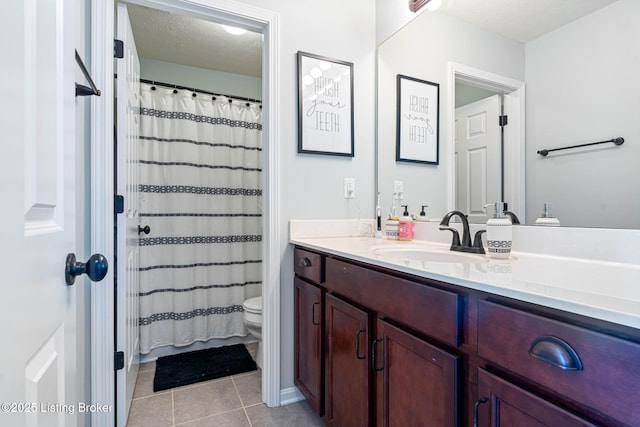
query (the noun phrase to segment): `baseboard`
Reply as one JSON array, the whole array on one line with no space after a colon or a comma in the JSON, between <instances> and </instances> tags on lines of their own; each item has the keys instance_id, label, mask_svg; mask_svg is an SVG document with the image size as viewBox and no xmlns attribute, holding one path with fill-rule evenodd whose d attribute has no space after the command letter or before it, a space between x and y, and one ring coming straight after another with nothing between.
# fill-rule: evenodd
<instances>
[{"instance_id":1,"label":"baseboard","mask_svg":"<svg viewBox=\"0 0 640 427\"><path fill-rule=\"evenodd\" d=\"M304 395L295 387L290 387L285 389L281 389L280 394L280 400L281 406L283 406L294 403L300 401L305 400Z\"/></svg>"}]
</instances>

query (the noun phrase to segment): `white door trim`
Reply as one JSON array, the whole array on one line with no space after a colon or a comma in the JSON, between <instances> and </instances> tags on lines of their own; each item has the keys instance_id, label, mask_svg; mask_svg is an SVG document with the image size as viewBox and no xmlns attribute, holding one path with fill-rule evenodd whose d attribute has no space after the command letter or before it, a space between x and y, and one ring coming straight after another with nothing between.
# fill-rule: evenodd
<instances>
[{"instance_id":1,"label":"white door trim","mask_svg":"<svg viewBox=\"0 0 640 427\"><path fill-rule=\"evenodd\" d=\"M263 223L263 350L264 354L262 392L264 402L269 406L280 406L280 266L281 247L280 236L278 140L280 135L279 112L279 13L229 0L135 0L128 2L211 20L230 23L262 32L264 36L262 90L264 110L263 129L263 166L265 171L263 185L264 208ZM100 252L113 260L113 130L114 122L112 101L114 97L113 76L114 0L92 0L92 75L102 93L101 98L95 98L92 107L92 137L93 143L91 165L92 252ZM114 405L113 324L114 291L113 274L111 270L103 284L94 288L92 294L92 402L101 404ZM112 412L104 414L93 414L92 425L109 427L115 424Z\"/></svg>"},{"instance_id":2,"label":"white door trim","mask_svg":"<svg viewBox=\"0 0 640 427\"><path fill-rule=\"evenodd\" d=\"M455 133L455 83L457 79L472 85L513 95L514 100L509 117L509 123L505 129L505 137L511 140L512 144L505 148L505 201L509 202L510 210L516 213L522 219L526 218L525 209L525 83L521 81L453 62L448 62L448 71L449 99L447 125L448 129L449 159L454 159L455 153L454 137ZM448 210L454 210L455 204L456 172L452 162L452 166L448 172L447 186L448 190Z\"/></svg>"},{"instance_id":3,"label":"white door trim","mask_svg":"<svg viewBox=\"0 0 640 427\"><path fill-rule=\"evenodd\" d=\"M114 210L113 197L114 193L113 176L114 155L113 150L114 117L113 104L114 93L113 74L114 3L109 1L92 0L91 32L94 36L91 41L91 74L102 95L98 97L91 97L91 184L90 219L91 237L91 253L103 253L112 264L104 280L91 288L91 396L92 404L111 405L111 410L103 413L94 412L91 416L91 426L115 426L114 315Z\"/></svg>"}]
</instances>

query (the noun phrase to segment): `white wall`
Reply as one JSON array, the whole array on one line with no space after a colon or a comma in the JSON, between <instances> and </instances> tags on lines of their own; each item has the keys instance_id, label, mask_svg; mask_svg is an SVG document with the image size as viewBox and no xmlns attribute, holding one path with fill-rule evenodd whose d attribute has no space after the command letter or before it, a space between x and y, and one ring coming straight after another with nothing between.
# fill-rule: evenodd
<instances>
[{"instance_id":1,"label":"white wall","mask_svg":"<svg viewBox=\"0 0 640 427\"><path fill-rule=\"evenodd\" d=\"M552 202L554 213L564 225L624 228L640 228L640 201L637 185L640 181L638 162L640 158L640 128L637 121L640 116L640 56L638 48L640 29L637 20L640 15L640 3L636 0L622 0L526 44L527 117L526 182L527 223L532 222L541 213L544 202ZM625 143L619 147L609 144L590 149L570 150L550 154L546 159L536 154L537 150L605 140L618 136L625 137Z\"/></svg>"},{"instance_id":2,"label":"white wall","mask_svg":"<svg viewBox=\"0 0 640 427\"><path fill-rule=\"evenodd\" d=\"M426 11L426 7L421 8L417 13L411 12L407 0L375 0L376 14L376 45L380 45L386 40L412 20L422 13Z\"/></svg>"},{"instance_id":3,"label":"white wall","mask_svg":"<svg viewBox=\"0 0 640 427\"><path fill-rule=\"evenodd\" d=\"M288 244L288 223L290 219L312 219L373 217L374 203L374 179L375 139L374 112L375 90L374 78L375 56L375 9L371 0L328 0L312 4L307 1L275 0L242 0L242 2L280 13L280 119L281 139L277 142L280 155L281 243L283 248L281 268L281 388L293 387L294 348L293 343L293 249ZM355 158L297 153L297 91L296 54L298 50L354 63L354 116ZM343 181L345 177L355 178L357 200L343 199Z\"/></svg>"},{"instance_id":4,"label":"white wall","mask_svg":"<svg viewBox=\"0 0 640 427\"><path fill-rule=\"evenodd\" d=\"M429 205L427 215L431 218L441 218L449 210L448 189L448 177L451 165L450 146L452 139L448 127L452 100L449 99L448 63L453 62L518 80L524 80L524 46L520 43L486 31L462 21L439 12L426 12L417 17L378 48L378 143L379 147L378 172L379 189L384 213L388 211L391 202L394 180L404 181L404 195L403 204L408 204L411 213L417 213L420 205ZM440 123L439 143L440 165L417 164L395 161L396 143L396 74L400 74L440 84Z\"/></svg>"},{"instance_id":5,"label":"white wall","mask_svg":"<svg viewBox=\"0 0 640 427\"><path fill-rule=\"evenodd\" d=\"M211 70L145 58L140 58L141 78L165 83L169 83L208 91L227 95L231 95L255 99L261 99L262 95L262 80L259 78Z\"/></svg>"}]
</instances>

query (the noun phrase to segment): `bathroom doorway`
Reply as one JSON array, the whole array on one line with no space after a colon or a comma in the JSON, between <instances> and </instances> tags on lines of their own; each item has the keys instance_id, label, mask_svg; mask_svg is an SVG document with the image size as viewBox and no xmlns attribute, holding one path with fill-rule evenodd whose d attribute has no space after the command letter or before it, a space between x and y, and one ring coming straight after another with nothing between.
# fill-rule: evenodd
<instances>
[{"instance_id":1,"label":"bathroom doorway","mask_svg":"<svg viewBox=\"0 0 640 427\"><path fill-rule=\"evenodd\" d=\"M485 223L487 218L482 206L500 200L508 203L510 209L522 218L525 212L524 199L524 129L525 94L523 82L456 63L448 63L450 96L449 119L448 125L451 137L451 157L453 166L450 171L450 207L468 212L470 222ZM491 132L492 143L473 147L475 136L481 137ZM465 138L459 131L471 136L470 143L464 142ZM505 120L506 124L502 126L498 123ZM458 140L467 145L458 145ZM469 184L473 176L473 185ZM465 167L464 172L458 169ZM459 149L465 151L464 155Z\"/></svg>"},{"instance_id":2,"label":"bathroom doorway","mask_svg":"<svg viewBox=\"0 0 640 427\"><path fill-rule=\"evenodd\" d=\"M137 52L140 59L138 163L137 172L140 223L147 234L140 234L139 302L141 362L168 355L243 342L246 329L243 323L242 301L261 295L262 143L262 82L262 34L195 18L137 5L123 5L118 9L129 16Z\"/></svg>"},{"instance_id":3,"label":"bathroom doorway","mask_svg":"<svg viewBox=\"0 0 640 427\"><path fill-rule=\"evenodd\" d=\"M264 148L265 146L263 185L265 192L262 223L263 247L262 279L265 297L264 312L266 327L264 332L265 352L265 365L263 370L262 395L267 406L278 406L280 402L279 336L280 332L278 314L280 301L279 292L279 267L278 256L280 252L277 201L278 197L277 164L277 145L268 142L277 140L277 116L278 106L275 85L278 77L277 58L278 16L273 12L248 6L229 5L217 0L210 0L206 6L198 6L179 0L166 0L158 2L153 2L153 6L186 15L201 17L207 20L225 21L262 32L264 43L262 50L263 65L267 78L262 85L262 97L265 113ZM113 319L113 311L109 309L114 293L106 286L94 295L94 301L99 301L92 314L95 324L93 356L95 361L92 378L95 401L112 402L109 390L113 390L113 380L109 378L109 365L113 363L113 356L109 362L109 318ZM108 44L111 39L109 24L113 2L108 2L94 9L94 16L100 17L100 22L94 26L97 49L94 67L111 75ZM108 208L109 186L109 171L103 176L99 176L93 188L94 203L98 204L96 211L100 211L100 204ZM108 137L103 137L104 133L97 132L94 136L96 143L96 163L99 163L99 155L103 152L105 160L110 158ZM94 120L97 124L96 128L109 128L110 119L108 110L99 105L94 112ZM96 246L109 245L109 236L101 235L96 240ZM103 94L110 97L114 90L105 83ZM104 343L106 352L94 343ZM151 3L141 0L135 4L145 5Z\"/></svg>"}]
</instances>

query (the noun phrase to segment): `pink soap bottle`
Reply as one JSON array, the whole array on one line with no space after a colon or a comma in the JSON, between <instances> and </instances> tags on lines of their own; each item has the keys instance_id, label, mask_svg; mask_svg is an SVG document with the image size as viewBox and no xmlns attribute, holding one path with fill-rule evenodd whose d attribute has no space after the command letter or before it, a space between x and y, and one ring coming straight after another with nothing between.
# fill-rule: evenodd
<instances>
[{"instance_id":1,"label":"pink soap bottle","mask_svg":"<svg viewBox=\"0 0 640 427\"><path fill-rule=\"evenodd\" d=\"M413 238L413 220L408 211L408 205L400 205L405 208L403 215L400 219L398 226L398 240L407 241L411 241Z\"/></svg>"}]
</instances>

